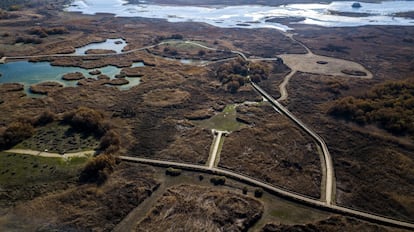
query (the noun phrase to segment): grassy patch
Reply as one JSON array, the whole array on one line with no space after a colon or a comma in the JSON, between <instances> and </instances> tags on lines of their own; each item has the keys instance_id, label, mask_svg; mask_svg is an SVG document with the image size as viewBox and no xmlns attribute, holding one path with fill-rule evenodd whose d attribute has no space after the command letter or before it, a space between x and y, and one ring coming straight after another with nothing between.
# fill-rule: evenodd
<instances>
[{"instance_id":1,"label":"grassy patch","mask_svg":"<svg viewBox=\"0 0 414 232\"><path fill-rule=\"evenodd\" d=\"M44 127L38 128L37 127L35 135L30 138L25 140L16 146L15 148L38 150L41 151L47 150L50 152L63 153L84 151L85 150L93 150L99 145L99 141L96 137L91 134L80 133L75 131L69 126L65 125L61 125L58 123L52 123Z\"/></svg>"},{"instance_id":2,"label":"grassy patch","mask_svg":"<svg viewBox=\"0 0 414 232\"><path fill-rule=\"evenodd\" d=\"M191 43L185 43L184 41L174 40L170 40L168 41L164 41L166 42L164 45L173 47L177 49L187 50L202 49L201 47L195 44ZM204 46L205 46L209 47L210 45L204 42L199 41L195 41L193 42Z\"/></svg>"},{"instance_id":3,"label":"grassy patch","mask_svg":"<svg viewBox=\"0 0 414 232\"><path fill-rule=\"evenodd\" d=\"M79 171L84 165L89 158L81 157L71 158L67 160L60 158L53 158L7 153L0 153L0 185L23 185L36 182L40 183L57 181L58 180L67 179L78 175Z\"/></svg>"},{"instance_id":4,"label":"grassy patch","mask_svg":"<svg viewBox=\"0 0 414 232\"><path fill-rule=\"evenodd\" d=\"M194 123L204 128L221 130L230 131L234 131L240 129L244 124L237 121L236 118L237 114L236 109L236 105L227 105L223 111L210 118L205 120L197 121Z\"/></svg>"}]
</instances>

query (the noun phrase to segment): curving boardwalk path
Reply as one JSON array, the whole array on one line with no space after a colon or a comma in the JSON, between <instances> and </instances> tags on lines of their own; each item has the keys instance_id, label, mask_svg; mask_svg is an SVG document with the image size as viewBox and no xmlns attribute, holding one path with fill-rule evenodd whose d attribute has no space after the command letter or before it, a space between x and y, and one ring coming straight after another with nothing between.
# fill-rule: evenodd
<instances>
[{"instance_id":1,"label":"curving boardwalk path","mask_svg":"<svg viewBox=\"0 0 414 232\"><path fill-rule=\"evenodd\" d=\"M174 162L133 157L125 156L119 156L119 159L124 161L141 163L159 166L180 168L188 170L204 172L209 173L226 176L230 178L263 188L270 192L306 205L336 213L358 218L380 224L386 225L413 230L414 228L414 224L385 217L364 212L339 206L327 204L312 198L292 192L277 187L238 173L232 171L219 168L211 168L206 166Z\"/></svg>"},{"instance_id":2,"label":"curving boardwalk path","mask_svg":"<svg viewBox=\"0 0 414 232\"><path fill-rule=\"evenodd\" d=\"M325 178L325 200L326 204L331 205L333 204L334 188L334 171L332 159L326 144L324 140L317 134L297 118L289 111L282 105L277 101L270 95L257 85L251 81L251 85L265 98L275 107L286 116L294 122L313 138L313 139L317 141L322 150L324 157L325 171L326 169Z\"/></svg>"},{"instance_id":3,"label":"curving boardwalk path","mask_svg":"<svg viewBox=\"0 0 414 232\"><path fill-rule=\"evenodd\" d=\"M136 162L161 166L169 166L191 170L223 175L254 185L259 186L271 192L279 195L311 206L346 215L351 216L381 224L388 225L414 230L414 224L385 217L360 211L339 206L333 205L334 201L334 171L331 157L326 144L322 138L298 119L282 105L252 81L251 84L255 90L271 103L276 110L282 113L294 122L317 141L322 150L324 157L326 183L325 184L325 200L324 202L270 185L266 183L235 172L214 167L214 163L217 155L218 145L221 139L216 139L214 144L213 151L207 166L149 159L123 156L118 157L122 160L130 162ZM68 153L63 155L52 153L27 150L19 150L13 149L6 152L34 155L39 155L47 157L64 157L80 156L90 154L94 154L94 151L89 151L72 154ZM51 55L17 56L15 57L3 57L0 61L4 62L8 59L26 59L40 57L54 57L87 56L89 55L61 54L53 54ZM281 96L278 100L283 100L287 99L286 85L288 84L290 78L298 71L304 71L299 68L291 68L292 72L287 75L280 86L281 92ZM295 40L292 35L287 36L302 45L308 53L299 55L312 58L312 62L316 59L330 59L331 62L339 59L314 55L309 48L299 41ZM91 55L90 56L111 56L127 54L151 48L169 42L162 42L158 44L119 53ZM237 51L230 51L238 55L245 60L275 60L280 58L263 58L249 59L244 53ZM211 50L217 50L219 49L209 47L190 41L181 41L185 43L190 43L203 48ZM372 74L362 66L358 66L363 68L367 73L367 78L372 78ZM279 55L279 57L285 60L289 60L288 56ZM350 61L341 60L345 62L350 62Z\"/></svg>"},{"instance_id":4,"label":"curving boardwalk path","mask_svg":"<svg viewBox=\"0 0 414 232\"><path fill-rule=\"evenodd\" d=\"M317 208L361 219L384 225L392 226L412 230L414 230L414 224L385 217L340 206L330 205L324 202L280 188L280 187L273 186L264 182L242 174L220 168L211 168L207 166L175 162L142 158L123 156L119 156L118 158L127 162L133 162L166 167L172 167L220 175L227 176L227 177L253 185L261 187L272 193L291 200ZM44 157L55 157L55 153L52 153L21 149L12 149L5 152L32 155L36 156L38 153L42 153ZM67 157L70 157L82 155L87 155L96 152L94 151L87 151L79 153L67 153ZM58 156L62 158L62 155Z\"/></svg>"}]
</instances>

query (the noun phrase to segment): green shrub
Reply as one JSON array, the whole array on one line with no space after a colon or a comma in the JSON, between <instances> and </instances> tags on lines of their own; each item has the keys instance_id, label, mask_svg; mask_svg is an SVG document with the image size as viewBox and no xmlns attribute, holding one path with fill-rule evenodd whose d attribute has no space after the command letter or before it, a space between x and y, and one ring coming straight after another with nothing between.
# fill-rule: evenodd
<instances>
[{"instance_id":1,"label":"green shrub","mask_svg":"<svg viewBox=\"0 0 414 232\"><path fill-rule=\"evenodd\" d=\"M247 187L243 187L242 192L245 196L246 195L248 191Z\"/></svg>"},{"instance_id":2,"label":"green shrub","mask_svg":"<svg viewBox=\"0 0 414 232\"><path fill-rule=\"evenodd\" d=\"M258 198L262 197L264 192L262 188L256 188L254 192L254 196L257 198Z\"/></svg>"}]
</instances>

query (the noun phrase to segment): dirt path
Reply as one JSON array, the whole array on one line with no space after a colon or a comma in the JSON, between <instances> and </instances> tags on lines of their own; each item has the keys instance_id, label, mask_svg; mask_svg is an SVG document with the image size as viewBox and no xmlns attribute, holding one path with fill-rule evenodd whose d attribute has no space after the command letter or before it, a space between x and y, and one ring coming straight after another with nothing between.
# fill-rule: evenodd
<instances>
[{"instance_id":1,"label":"dirt path","mask_svg":"<svg viewBox=\"0 0 414 232\"><path fill-rule=\"evenodd\" d=\"M287 99L288 95L287 89L286 87L291 78L291 77L295 75L297 71L293 69L292 70L289 74L285 76L284 80L279 86L280 93L281 95L279 99L276 100L280 101L283 101Z\"/></svg>"},{"instance_id":2,"label":"dirt path","mask_svg":"<svg viewBox=\"0 0 414 232\"><path fill-rule=\"evenodd\" d=\"M21 154L37 156L43 157L56 158L63 158L65 159L73 157L84 157L93 156L96 152L97 151L91 150L86 151L71 153L67 153L63 154L55 153L44 151L39 151L28 149L10 149L3 152L10 153Z\"/></svg>"},{"instance_id":3,"label":"dirt path","mask_svg":"<svg viewBox=\"0 0 414 232\"><path fill-rule=\"evenodd\" d=\"M218 157L220 152L219 149L222 138L222 135L225 135L229 133L230 132L225 131L215 130L213 129L212 131L214 135L214 137L211 151L207 164L208 167L211 168L216 167L218 164L218 162L216 162L217 158Z\"/></svg>"}]
</instances>

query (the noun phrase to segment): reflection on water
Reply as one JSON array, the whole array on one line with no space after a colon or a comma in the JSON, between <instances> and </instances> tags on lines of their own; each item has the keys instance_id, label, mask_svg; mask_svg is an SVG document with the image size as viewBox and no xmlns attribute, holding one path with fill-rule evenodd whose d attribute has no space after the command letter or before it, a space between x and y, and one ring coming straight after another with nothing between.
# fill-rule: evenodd
<instances>
[{"instance_id":1,"label":"reflection on water","mask_svg":"<svg viewBox=\"0 0 414 232\"><path fill-rule=\"evenodd\" d=\"M98 43L92 43L82 47L76 49L75 53L73 54L82 55L86 54L86 50L87 51L91 49L97 49L112 50L116 52L117 53L121 53L122 51L125 47L127 45L125 40L124 40L120 38L118 39L107 39L106 41Z\"/></svg>"},{"instance_id":2,"label":"reflection on water","mask_svg":"<svg viewBox=\"0 0 414 232\"><path fill-rule=\"evenodd\" d=\"M54 81L62 83L65 86L76 86L77 81L68 81L62 80L62 76L67 73L79 72L83 73L86 78L92 78L97 76L90 75L89 72L93 70L99 70L103 75L107 75L112 79L114 79L116 75L120 73L121 69L114 66L108 66L96 69L89 69L91 70L75 67L67 67L53 66L48 62L40 62L34 63L26 61L19 61L17 62L12 62L0 65L0 72L2 75L0 78L0 83L21 83L25 85L25 91L29 94L28 90L31 85L47 81ZM120 86L119 89L124 90L128 89L140 83L140 78L126 78L130 83L127 85ZM141 62L133 63L133 67L141 67L145 65Z\"/></svg>"},{"instance_id":3,"label":"reflection on water","mask_svg":"<svg viewBox=\"0 0 414 232\"><path fill-rule=\"evenodd\" d=\"M266 21L268 18L282 18L293 17L306 19L298 23L312 24L329 27L348 27L368 25L391 25L414 26L414 20L398 17L394 17L394 13L404 12L414 9L414 1L388 1L377 3L361 3L362 7L358 8L351 7L354 2L333 2L329 4L293 4L278 6L249 5L216 7L176 6L148 4L142 4L132 5L122 0L78 0L65 9L68 11L79 11L85 14L106 13L112 13L118 16L129 17L162 18L172 22L194 21L207 23L219 27L265 28L273 28L285 31L291 29L287 25ZM331 12L354 13L360 13L358 17L353 17L353 15L339 15L331 14Z\"/></svg>"}]
</instances>

